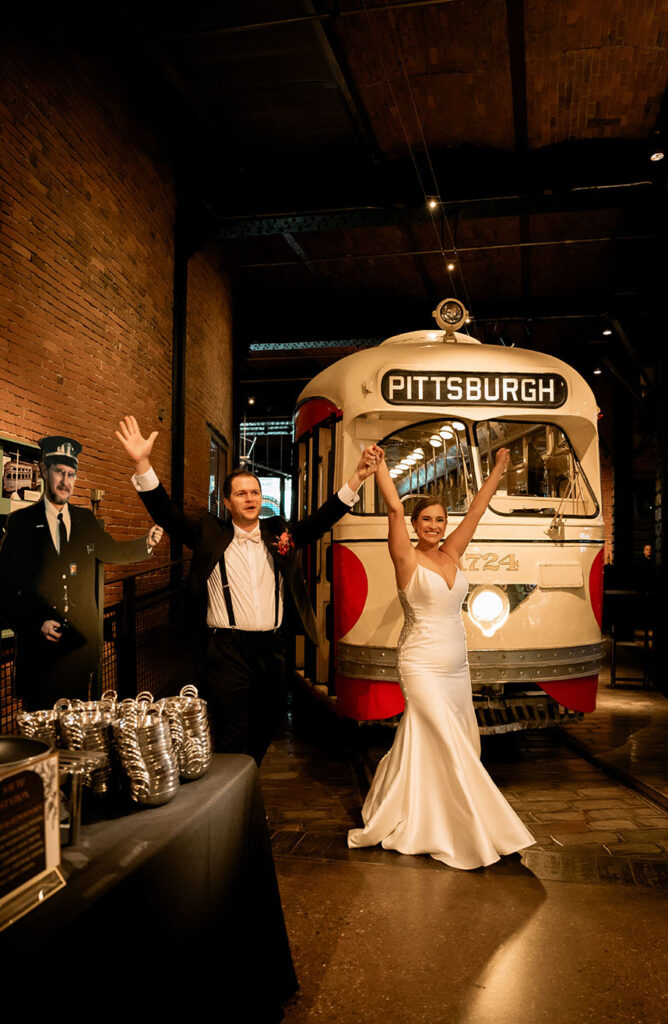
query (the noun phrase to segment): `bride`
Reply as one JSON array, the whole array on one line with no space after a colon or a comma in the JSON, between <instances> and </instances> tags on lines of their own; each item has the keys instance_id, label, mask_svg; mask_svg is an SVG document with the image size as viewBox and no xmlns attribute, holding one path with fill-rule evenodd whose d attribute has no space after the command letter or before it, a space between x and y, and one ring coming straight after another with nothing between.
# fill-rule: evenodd
<instances>
[{"instance_id":1,"label":"bride","mask_svg":"<svg viewBox=\"0 0 668 1024\"><path fill-rule=\"evenodd\" d=\"M361 813L365 827L348 831L348 846L357 847L382 843L383 847L407 854L425 853L455 868L471 869L490 864L536 842L481 765L479 734L473 705L461 606L469 588L459 562L507 467L509 450L499 449L493 471L474 498L462 523L444 540L448 511L437 498L425 497L418 502L411 517L418 541L414 548L405 523L404 510L380 449L376 446L377 481L389 513L389 547L405 618L397 649L398 672L406 707L391 749L381 761Z\"/></svg>"}]
</instances>

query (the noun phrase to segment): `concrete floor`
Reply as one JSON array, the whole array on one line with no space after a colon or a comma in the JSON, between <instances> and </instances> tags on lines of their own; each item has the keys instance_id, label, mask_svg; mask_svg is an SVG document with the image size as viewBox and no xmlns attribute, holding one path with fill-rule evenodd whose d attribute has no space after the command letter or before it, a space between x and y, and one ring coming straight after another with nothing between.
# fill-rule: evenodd
<instances>
[{"instance_id":1,"label":"concrete floor","mask_svg":"<svg viewBox=\"0 0 668 1024\"><path fill-rule=\"evenodd\" d=\"M272 746L261 773L287 927L301 989L286 1008L285 1024L412 1022L486 1024L617 1022L624 1024L668 1024L668 988L665 953L668 916L668 816L664 809L567 748L553 731L497 738L485 744L484 760L498 784L539 839L538 847L477 872L457 872L426 857L405 857L379 848L349 851L345 843L346 829L358 823L365 782L360 769L359 732L296 698L282 738ZM661 783L663 769L650 764L668 701L642 691L602 691L599 716L586 720L578 742L589 746L589 757L627 746L642 728L650 739L634 767ZM375 739L378 755L388 734L381 729Z\"/></svg>"},{"instance_id":2,"label":"concrete floor","mask_svg":"<svg viewBox=\"0 0 668 1024\"><path fill-rule=\"evenodd\" d=\"M541 1024L603 1024L664 1024L668 1019L665 944L668 899L632 888L538 881L532 874L510 877L491 869L480 872L401 870L379 865L309 861L279 857L277 867L287 926L301 988L286 1010L286 1024L378 1024L382 1022L440 1024Z\"/></svg>"}]
</instances>

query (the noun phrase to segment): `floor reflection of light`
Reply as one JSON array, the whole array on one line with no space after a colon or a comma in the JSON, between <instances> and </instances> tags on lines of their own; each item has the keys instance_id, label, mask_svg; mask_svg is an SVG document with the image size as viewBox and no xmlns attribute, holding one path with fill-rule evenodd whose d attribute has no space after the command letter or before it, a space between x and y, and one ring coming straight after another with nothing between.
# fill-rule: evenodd
<instances>
[{"instance_id":1,"label":"floor reflection of light","mask_svg":"<svg viewBox=\"0 0 668 1024\"><path fill-rule=\"evenodd\" d=\"M518 933L513 935L498 948L471 987L471 999L466 1008L466 1019L481 1024L508 1024L513 1021L515 1008L523 1006L525 1015L534 998L536 982L535 946L536 934L530 922Z\"/></svg>"}]
</instances>

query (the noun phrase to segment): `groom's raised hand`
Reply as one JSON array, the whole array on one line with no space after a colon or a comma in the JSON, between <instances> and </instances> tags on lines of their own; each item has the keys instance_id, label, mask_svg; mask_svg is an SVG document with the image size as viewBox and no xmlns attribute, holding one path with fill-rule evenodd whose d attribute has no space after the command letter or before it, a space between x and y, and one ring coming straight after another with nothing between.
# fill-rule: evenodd
<instances>
[{"instance_id":1,"label":"groom's raised hand","mask_svg":"<svg viewBox=\"0 0 668 1024\"><path fill-rule=\"evenodd\" d=\"M130 415L123 418L119 424L119 430L115 431L115 435L121 443L131 460L135 465L135 472L140 475L150 470L150 457L154 443L158 435L158 431L153 431L147 439L143 436L135 417Z\"/></svg>"},{"instance_id":2,"label":"groom's raised hand","mask_svg":"<svg viewBox=\"0 0 668 1024\"><path fill-rule=\"evenodd\" d=\"M352 476L348 482L351 489L356 491L365 479L377 471L379 465L382 460L382 450L375 445L370 445L363 452L359 462Z\"/></svg>"},{"instance_id":3,"label":"groom's raised hand","mask_svg":"<svg viewBox=\"0 0 668 1024\"><path fill-rule=\"evenodd\" d=\"M376 472L383 458L383 450L375 444L367 447L362 454L360 461L356 470L362 480Z\"/></svg>"}]
</instances>

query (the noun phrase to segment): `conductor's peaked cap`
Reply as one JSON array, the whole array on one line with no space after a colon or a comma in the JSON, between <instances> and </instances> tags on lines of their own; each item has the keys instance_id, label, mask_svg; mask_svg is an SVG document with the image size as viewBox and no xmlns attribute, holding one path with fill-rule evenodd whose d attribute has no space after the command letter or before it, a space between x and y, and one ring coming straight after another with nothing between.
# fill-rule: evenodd
<instances>
[{"instance_id":1,"label":"conductor's peaked cap","mask_svg":"<svg viewBox=\"0 0 668 1024\"><path fill-rule=\"evenodd\" d=\"M83 446L77 441L68 437L55 435L42 438L38 442L41 449L44 463L47 467L54 462L69 465L76 471L78 470L78 458Z\"/></svg>"}]
</instances>

